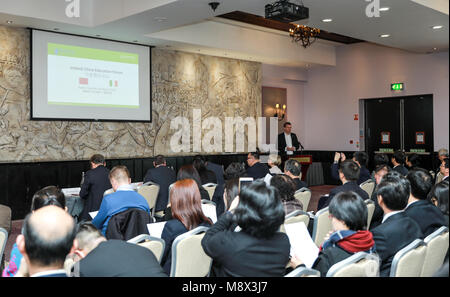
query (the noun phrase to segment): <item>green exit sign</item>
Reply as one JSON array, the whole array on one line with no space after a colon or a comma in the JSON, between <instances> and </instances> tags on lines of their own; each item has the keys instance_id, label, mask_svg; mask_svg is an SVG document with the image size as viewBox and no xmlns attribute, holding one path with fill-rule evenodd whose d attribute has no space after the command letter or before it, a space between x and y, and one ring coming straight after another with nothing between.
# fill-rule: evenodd
<instances>
[{"instance_id":1,"label":"green exit sign","mask_svg":"<svg viewBox=\"0 0 450 297\"><path fill-rule=\"evenodd\" d=\"M395 83L391 84L391 91L403 91L404 89L404 83Z\"/></svg>"}]
</instances>

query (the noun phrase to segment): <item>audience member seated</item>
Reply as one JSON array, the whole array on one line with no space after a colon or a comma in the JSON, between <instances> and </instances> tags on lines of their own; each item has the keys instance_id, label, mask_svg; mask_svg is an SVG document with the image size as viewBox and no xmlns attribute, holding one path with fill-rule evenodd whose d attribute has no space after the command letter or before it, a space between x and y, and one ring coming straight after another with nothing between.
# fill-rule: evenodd
<instances>
[{"instance_id":1,"label":"audience member seated","mask_svg":"<svg viewBox=\"0 0 450 297\"><path fill-rule=\"evenodd\" d=\"M66 260L72 260L75 262L70 271L70 276L81 277L168 277L164 273L155 256L149 249L120 240L107 240L91 222L83 222L78 226L78 230L75 239L76 243L76 247Z\"/></svg>"},{"instance_id":2,"label":"audience member seated","mask_svg":"<svg viewBox=\"0 0 450 297\"><path fill-rule=\"evenodd\" d=\"M285 216L296 210L303 210L303 206L301 202L295 199L294 195L296 186L292 178L286 175L276 175L270 180L270 185L276 188L279 192L281 201L282 201L285 213Z\"/></svg>"},{"instance_id":3,"label":"audience member seated","mask_svg":"<svg viewBox=\"0 0 450 297\"><path fill-rule=\"evenodd\" d=\"M408 169L404 166L405 160L405 155L402 151L398 150L400 151L396 151L391 158L391 163L393 164L393 168L392 169L397 172L404 176L406 176L408 173Z\"/></svg>"},{"instance_id":4,"label":"audience member seated","mask_svg":"<svg viewBox=\"0 0 450 297\"><path fill-rule=\"evenodd\" d=\"M341 192L347 192L352 191L359 195L363 200L369 199L368 194L356 183L360 175L360 168L358 164L352 160L345 160L340 163L338 172L342 185L334 188L330 191L329 195L320 197L318 204L317 210L327 207L335 195Z\"/></svg>"},{"instance_id":5,"label":"audience member seated","mask_svg":"<svg viewBox=\"0 0 450 297\"><path fill-rule=\"evenodd\" d=\"M448 152L448 150L444 148L440 148L438 152L437 159L433 159L433 168L437 168L435 170L435 184L436 184L442 181L443 176L441 172L441 165L444 160L444 159L449 157Z\"/></svg>"},{"instance_id":6,"label":"audience member seated","mask_svg":"<svg viewBox=\"0 0 450 297\"><path fill-rule=\"evenodd\" d=\"M407 179L397 172L392 171L384 176L377 188L378 202L384 213L382 224L371 230L376 246L377 253L381 260L380 273L380 277L389 277L391 266L393 258L397 252L409 244L416 239L423 239L424 237L419 225L402 210L407 206L410 193L410 185Z\"/></svg>"},{"instance_id":7,"label":"audience member seated","mask_svg":"<svg viewBox=\"0 0 450 297\"><path fill-rule=\"evenodd\" d=\"M254 178L254 180L258 179L263 178L268 174L270 173L268 166L265 164L260 162L260 157L259 152L252 152L248 154L247 163L249 167L248 166L247 173L248 177L250 177Z\"/></svg>"},{"instance_id":8,"label":"audience member seated","mask_svg":"<svg viewBox=\"0 0 450 297\"><path fill-rule=\"evenodd\" d=\"M66 257L74 247L74 240L76 232L76 226L73 218L65 211L59 207L51 205L39 209L28 215L25 219L23 225L23 233L17 237L17 245L25 260L16 276L49 277L67 277L64 268L64 262Z\"/></svg>"},{"instance_id":9,"label":"audience member seated","mask_svg":"<svg viewBox=\"0 0 450 297\"><path fill-rule=\"evenodd\" d=\"M440 210L433 205L427 198L428 194L433 186L433 180L429 172L421 168L410 170L407 176L411 187L411 191L405 213L411 218L417 222L420 227L424 237L426 237L445 224L445 220L443 215Z\"/></svg>"},{"instance_id":10,"label":"audience member seated","mask_svg":"<svg viewBox=\"0 0 450 297\"><path fill-rule=\"evenodd\" d=\"M281 165L281 156L280 156L276 154L270 154L268 160L268 166L270 167L269 171L272 175L277 174L281 174L283 173L279 167L277 167Z\"/></svg>"},{"instance_id":11,"label":"audience member seated","mask_svg":"<svg viewBox=\"0 0 450 297\"><path fill-rule=\"evenodd\" d=\"M61 208L67 211L66 202L65 197L63 193L58 187L54 186L48 186L38 191L33 195L31 203L31 213L45 206L53 205ZM8 266L3 270L2 275L4 277L11 277L16 275L21 265L24 261L22 254L18 248L17 244L15 243L12 248L10 255L10 260Z\"/></svg>"},{"instance_id":12,"label":"audience member seated","mask_svg":"<svg viewBox=\"0 0 450 297\"><path fill-rule=\"evenodd\" d=\"M307 184L301 180L302 174L301 168L301 164L296 160L292 159L290 159L285 162L284 173L293 179L294 182L296 186L295 189L296 191L302 188L307 188Z\"/></svg>"},{"instance_id":13,"label":"audience member seated","mask_svg":"<svg viewBox=\"0 0 450 297\"><path fill-rule=\"evenodd\" d=\"M449 227L449 181L447 180L439 183L433 186L433 187L429 194L427 199L437 207L439 208L441 212L444 216L445 226Z\"/></svg>"},{"instance_id":14,"label":"audience member seated","mask_svg":"<svg viewBox=\"0 0 450 297\"><path fill-rule=\"evenodd\" d=\"M408 170L411 170L416 168L420 168L421 164L420 163L420 157L419 155L414 153L415 154L408 155L407 154L405 163L407 167Z\"/></svg>"},{"instance_id":15,"label":"audience member seated","mask_svg":"<svg viewBox=\"0 0 450 297\"><path fill-rule=\"evenodd\" d=\"M241 190L236 208L226 213L219 218L218 222L209 229L202 240L202 246L206 254L213 258L212 276L225 277L280 277L284 275L285 268L289 260L290 244L287 235L278 231L285 218L283 207L277 191L274 187L268 187L264 181L256 181Z\"/></svg>"},{"instance_id":16,"label":"audience member seated","mask_svg":"<svg viewBox=\"0 0 450 297\"><path fill-rule=\"evenodd\" d=\"M209 183L213 183L217 184L218 183L216 175L212 170L207 169L205 159L201 156L195 156L193 161L193 165L197 171L199 175L201 184L203 185Z\"/></svg>"},{"instance_id":17,"label":"audience member seated","mask_svg":"<svg viewBox=\"0 0 450 297\"><path fill-rule=\"evenodd\" d=\"M319 254L312 267L320 272L322 277L325 277L329 269L335 264L349 257L358 252L375 253L375 243L371 232L366 230L368 211L365 202L355 192L341 192L336 195L329 205L329 211L331 219L332 231L327 235L323 244L320 248ZM290 267L295 268L301 265L305 266L295 254L290 261Z\"/></svg>"},{"instance_id":18,"label":"audience member seated","mask_svg":"<svg viewBox=\"0 0 450 297\"><path fill-rule=\"evenodd\" d=\"M440 172L442 177L441 181L450 180L448 179L449 175L449 158L444 158L440 166Z\"/></svg>"},{"instance_id":19,"label":"audience member seated","mask_svg":"<svg viewBox=\"0 0 450 297\"><path fill-rule=\"evenodd\" d=\"M203 188L200 177L198 173L198 172L193 165L183 165L179 170L177 176L177 181L184 179L193 179L196 183L198 186L199 191L201 196L201 199L210 200L210 198L209 194L207 190Z\"/></svg>"},{"instance_id":20,"label":"audience member seated","mask_svg":"<svg viewBox=\"0 0 450 297\"><path fill-rule=\"evenodd\" d=\"M377 192L377 188L381 181L384 176L391 171L391 169L388 165L384 164L379 166L375 169L374 173L375 185L374 191L372 193L371 200L374 202L375 206L374 212L371 221L369 230L370 229L372 229L381 224L383 217L384 213L382 209L379 205L378 203Z\"/></svg>"},{"instance_id":21,"label":"audience member seated","mask_svg":"<svg viewBox=\"0 0 450 297\"><path fill-rule=\"evenodd\" d=\"M366 167L367 165L368 157L366 153L364 152L355 152L352 159L360 168L360 172L357 180L357 184L359 185L364 182L371 178L370 172L369 171ZM339 160L342 164L346 159L346 157L344 153L340 153L336 152L335 155L333 164L331 166L331 174L333 178L333 179L337 180L341 179L339 177Z\"/></svg>"},{"instance_id":22,"label":"audience member seated","mask_svg":"<svg viewBox=\"0 0 450 297\"><path fill-rule=\"evenodd\" d=\"M214 172L216 176L217 183L218 185L222 185L225 183L224 176L224 168L222 165L216 164L210 161L205 157L201 157L204 159L206 168L209 170Z\"/></svg>"},{"instance_id":23,"label":"audience member seated","mask_svg":"<svg viewBox=\"0 0 450 297\"><path fill-rule=\"evenodd\" d=\"M226 194L224 190L230 191L231 186L233 189L235 182L239 188L239 178L242 177L246 177L246 173L245 166L241 163L233 162L226 168L224 176L225 180L225 185L221 184L218 184L213 195L212 201L216 204L216 211L218 219L225 211L227 211L231 204L224 204L224 198ZM229 199L234 199L235 197L229 196ZM237 191L239 191L238 187Z\"/></svg>"},{"instance_id":24,"label":"audience member seated","mask_svg":"<svg viewBox=\"0 0 450 297\"><path fill-rule=\"evenodd\" d=\"M382 154L376 154L375 153L373 162L374 166L374 170L372 172L371 176L372 180L375 180L375 170L381 165L385 165L389 167L390 163L389 157L385 154L384 153Z\"/></svg>"},{"instance_id":25,"label":"audience member seated","mask_svg":"<svg viewBox=\"0 0 450 297\"><path fill-rule=\"evenodd\" d=\"M167 166L166 160L164 156L158 155L153 163L154 168L149 169L146 174L143 181L144 183L148 182L152 182L158 184L160 188L159 189L158 195L155 207L155 212L164 211L168 204L168 189L170 185L176 181L176 175L175 171Z\"/></svg>"},{"instance_id":26,"label":"audience member seated","mask_svg":"<svg viewBox=\"0 0 450 297\"><path fill-rule=\"evenodd\" d=\"M89 212L97 211L100 207L103 197L104 192L112 187L109 178L109 169L106 168L106 164L104 156L99 154L94 154L90 159L90 163L91 169L86 172L84 176L84 180L81 186L80 194L80 198L84 200L84 207L82 212L80 216L80 221L89 221L93 219L89 216Z\"/></svg>"},{"instance_id":27,"label":"audience member seated","mask_svg":"<svg viewBox=\"0 0 450 297\"><path fill-rule=\"evenodd\" d=\"M226 181L224 190L223 195L224 204L225 208L225 211L229 211L234 201L239 195L239 178L235 178Z\"/></svg>"},{"instance_id":28,"label":"audience member seated","mask_svg":"<svg viewBox=\"0 0 450 297\"><path fill-rule=\"evenodd\" d=\"M171 270L172 250L172 245L177 236L194 229L199 226L211 227L212 221L203 214L201 203L201 198L196 181L192 179L183 179L176 182L171 189L170 194L170 199L172 219L166 222L162 232L161 237L166 243L161 263L166 274L169 275Z\"/></svg>"},{"instance_id":29,"label":"audience member seated","mask_svg":"<svg viewBox=\"0 0 450 297\"><path fill-rule=\"evenodd\" d=\"M97 214L92 222L105 236L110 218L114 215L132 208L144 210L150 214L150 208L145 198L136 192L130 184L131 180L129 172L126 166L121 165L113 167L109 175L110 180L114 193L108 195L104 197Z\"/></svg>"}]
</instances>

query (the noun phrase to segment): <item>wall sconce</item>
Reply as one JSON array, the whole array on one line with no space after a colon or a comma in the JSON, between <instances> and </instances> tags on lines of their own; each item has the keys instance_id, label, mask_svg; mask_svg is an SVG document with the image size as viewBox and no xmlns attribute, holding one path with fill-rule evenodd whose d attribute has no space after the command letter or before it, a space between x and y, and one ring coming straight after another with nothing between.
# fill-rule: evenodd
<instances>
[{"instance_id":1,"label":"wall sconce","mask_svg":"<svg viewBox=\"0 0 450 297\"><path fill-rule=\"evenodd\" d=\"M280 104L276 104L275 108L276 112L274 116L275 117L277 117L279 121L281 121L285 118L286 110L286 105L284 104L281 110L280 108Z\"/></svg>"}]
</instances>

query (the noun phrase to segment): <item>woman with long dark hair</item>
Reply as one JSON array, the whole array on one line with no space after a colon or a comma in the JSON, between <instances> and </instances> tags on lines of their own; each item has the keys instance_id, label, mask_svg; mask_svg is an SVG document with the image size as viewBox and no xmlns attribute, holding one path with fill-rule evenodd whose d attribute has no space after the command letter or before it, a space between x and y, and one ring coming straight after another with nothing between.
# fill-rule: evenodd
<instances>
[{"instance_id":1,"label":"woman with long dark hair","mask_svg":"<svg viewBox=\"0 0 450 297\"><path fill-rule=\"evenodd\" d=\"M192 179L183 179L176 182L172 187L170 191L170 199L172 219L167 221L162 232L161 237L166 243L164 252L161 263L164 270L167 274L170 274L171 262L171 254L172 244L176 237L199 226L205 226L209 227L213 222L203 214L201 203L201 198L196 181Z\"/></svg>"}]
</instances>

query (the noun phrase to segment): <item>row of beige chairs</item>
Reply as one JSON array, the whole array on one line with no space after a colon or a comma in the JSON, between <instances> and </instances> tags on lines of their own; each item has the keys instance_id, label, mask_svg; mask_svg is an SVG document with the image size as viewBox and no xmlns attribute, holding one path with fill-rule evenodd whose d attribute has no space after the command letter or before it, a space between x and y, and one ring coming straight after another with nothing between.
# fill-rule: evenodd
<instances>
[{"instance_id":1,"label":"row of beige chairs","mask_svg":"<svg viewBox=\"0 0 450 297\"><path fill-rule=\"evenodd\" d=\"M449 245L449 231L447 227L443 226L422 240L418 238L395 254L391 266L390 277L432 277L440 268L443 264ZM363 252L359 252L346 259L335 264L328 270L326 277L374 277L379 276L380 258L375 254L370 254ZM285 277L316 277L320 276L320 272L316 270L304 267L299 267L291 272Z\"/></svg>"},{"instance_id":2,"label":"row of beige chairs","mask_svg":"<svg viewBox=\"0 0 450 297\"><path fill-rule=\"evenodd\" d=\"M0 227L0 267L3 259L4 252L8 238L8 233L5 229Z\"/></svg>"},{"instance_id":3,"label":"row of beige chairs","mask_svg":"<svg viewBox=\"0 0 450 297\"><path fill-rule=\"evenodd\" d=\"M205 277L209 276L212 264L212 258L206 255L201 245L201 241L206 231L210 228L201 226L176 237L172 245L172 260L171 264L170 277ZM150 236L151 235L143 234L127 241L131 243L137 244L146 248L153 252L160 263L165 247L165 243L163 239Z\"/></svg>"}]
</instances>

